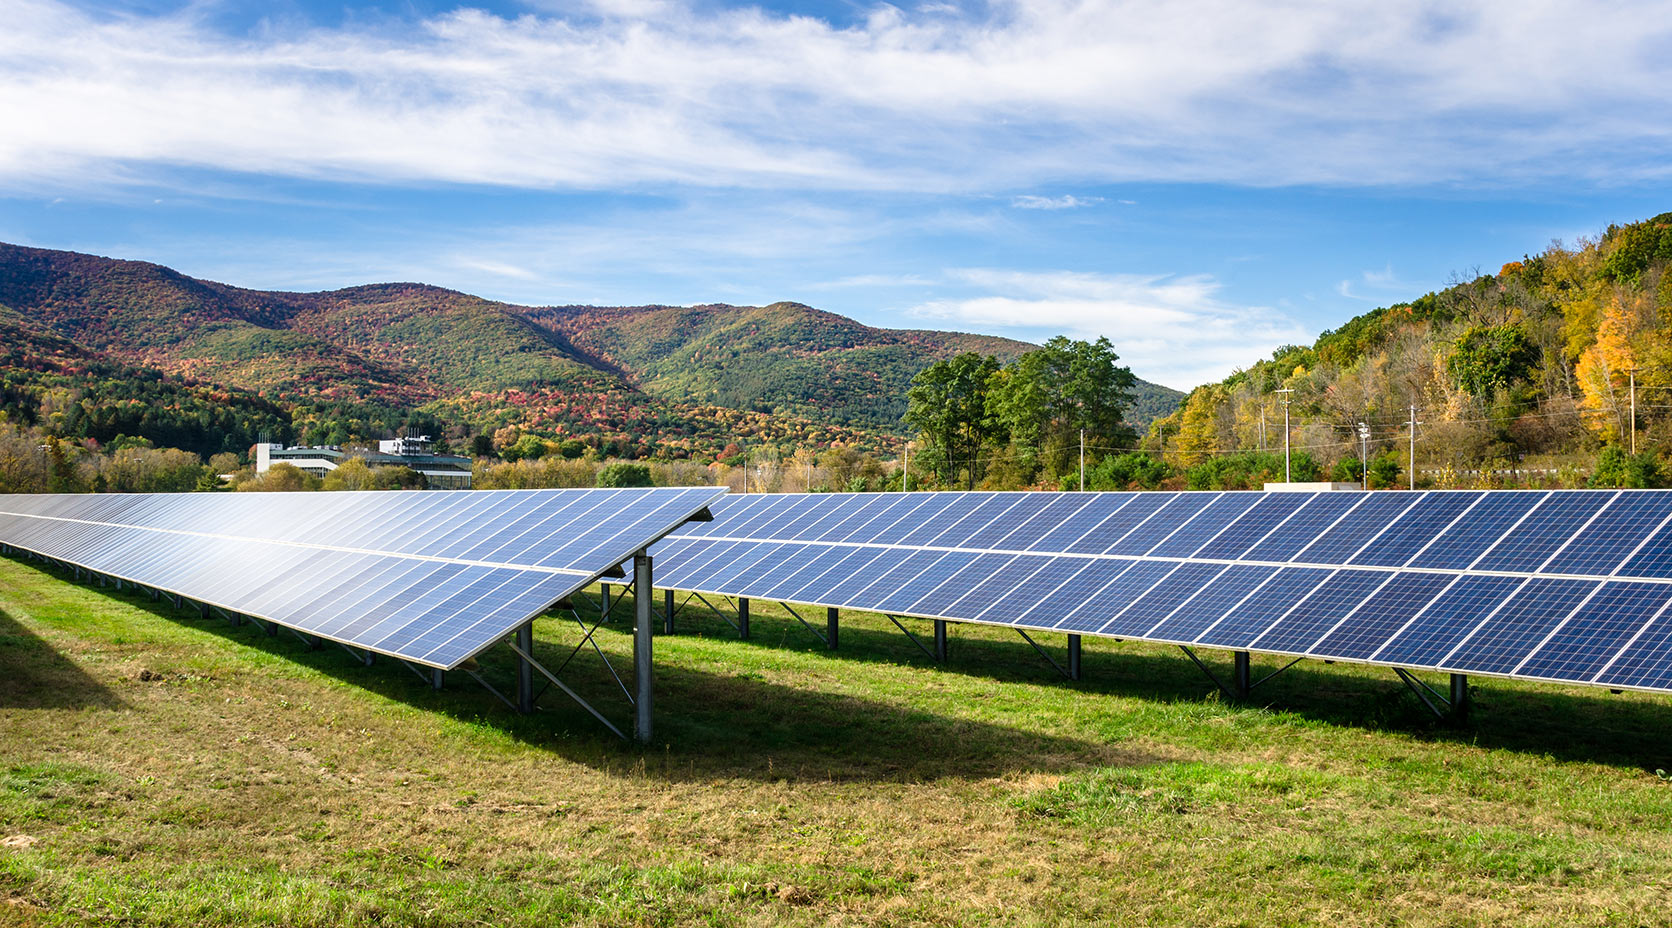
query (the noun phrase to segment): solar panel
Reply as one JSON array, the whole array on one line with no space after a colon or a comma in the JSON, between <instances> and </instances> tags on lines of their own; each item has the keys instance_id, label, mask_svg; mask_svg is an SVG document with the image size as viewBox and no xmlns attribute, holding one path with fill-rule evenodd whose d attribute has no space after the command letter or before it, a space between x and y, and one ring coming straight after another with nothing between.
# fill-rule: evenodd
<instances>
[{"instance_id":1,"label":"solar panel","mask_svg":"<svg viewBox=\"0 0 1672 928\"><path fill-rule=\"evenodd\" d=\"M1008 493L802 494L729 498L716 506L715 522L679 529L657 548L668 588L911 616L1446 671L1656 689L1672 685L1672 491L1598 491Z\"/></svg>"},{"instance_id":2,"label":"solar panel","mask_svg":"<svg viewBox=\"0 0 1672 928\"><path fill-rule=\"evenodd\" d=\"M0 495L0 542L101 573L372 652L446 670L457 666L694 516L724 494L713 488L274 494Z\"/></svg>"}]
</instances>

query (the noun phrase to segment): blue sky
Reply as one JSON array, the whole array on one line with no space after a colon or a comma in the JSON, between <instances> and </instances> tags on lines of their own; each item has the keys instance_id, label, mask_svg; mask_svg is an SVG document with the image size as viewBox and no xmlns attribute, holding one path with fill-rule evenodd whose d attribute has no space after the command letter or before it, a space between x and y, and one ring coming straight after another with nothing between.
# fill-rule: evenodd
<instances>
[{"instance_id":1,"label":"blue sky","mask_svg":"<svg viewBox=\"0 0 1672 928\"><path fill-rule=\"evenodd\" d=\"M514 302L612 304L800 301L884 326L957 328L1030 338L1107 335L1140 376L1186 389L1375 306L1412 298L1461 275L1672 208L1672 22L1662 3L1253 3L1236 0L730 4L711 0L554 0L356 4L0 1L0 241L158 261L194 275L257 288L317 289L388 280L420 280Z\"/></svg>"}]
</instances>

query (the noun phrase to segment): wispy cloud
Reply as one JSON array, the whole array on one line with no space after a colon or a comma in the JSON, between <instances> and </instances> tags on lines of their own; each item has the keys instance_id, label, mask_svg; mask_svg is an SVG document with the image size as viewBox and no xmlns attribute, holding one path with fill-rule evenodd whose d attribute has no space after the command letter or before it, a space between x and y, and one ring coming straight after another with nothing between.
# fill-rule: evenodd
<instances>
[{"instance_id":1,"label":"wispy cloud","mask_svg":"<svg viewBox=\"0 0 1672 928\"><path fill-rule=\"evenodd\" d=\"M632 189L646 185L989 192L1055 181L1209 181L1249 185L1436 183L1491 185L1538 177L1614 182L1672 177L1671 21L1659 0L1607 4L1473 0L1436 17L1430 6L1359 1L1280 5L1218 0L1105 4L1060 0L1003 0L956 10L936 2L911 11L880 3L856 24L839 26L806 16L660 0L572 0L512 18L466 8L412 23L373 18L330 29L274 23L238 36L218 30L201 3L161 16L91 12L54 0L0 0L0 182L17 189L147 181L169 166L385 183L474 183L546 188Z\"/></svg>"},{"instance_id":2,"label":"wispy cloud","mask_svg":"<svg viewBox=\"0 0 1672 928\"><path fill-rule=\"evenodd\" d=\"M1103 202L1103 198L1095 197L1079 197L1072 195L1064 195L1056 197L1049 197L1034 195L1021 195L1013 198L1011 204L1014 208L1044 210L1063 210L1091 206ZM1122 203L1131 203L1123 200Z\"/></svg>"},{"instance_id":3,"label":"wispy cloud","mask_svg":"<svg viewBox=\"0 0 1672 928\"><path fill-rule=\"evenodd\" d=\"M1141 376L1181 388L1221 378L1281 345L1311 339L1297 322L1269 308L1233 305L1219 298L1220 283L1207 275L1181 276L1018 271L997 269L962 269L949 272L949 278L977 293L969 297L934 301L915 306L909 313L937 324L972 327L986 332L1002 328L1022 335L1063 334L1084 338L1108 337L1124 360Z\"/></svg>"},{"instance_id":4,"label":"wispy cloud","mask_svg":"<svg viewBox=\"0 0 1672 928\"><path fill-rule=\"evenodd\" d=\"M1368 270L1361 272L1360 283L1371 290L1380 291L1380 295L1360 293L1351 279L1343 279L1337 284L1336 291L1341 297L1366 302L1385 302L1392 293L1409 293L1418 289L1418 285L1403 280L1394 272L1391 263L1380 270Z\"/></svg>"}]
</instances>

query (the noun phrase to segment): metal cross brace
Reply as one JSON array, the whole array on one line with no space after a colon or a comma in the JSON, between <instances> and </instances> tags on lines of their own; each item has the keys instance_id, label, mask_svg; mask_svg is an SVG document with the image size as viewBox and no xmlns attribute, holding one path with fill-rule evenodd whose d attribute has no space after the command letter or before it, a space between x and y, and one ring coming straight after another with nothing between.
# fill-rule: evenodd
<instances>
[{"instance_id":1,"label":"metal cross brace","mask_svg":"<svg viewBox=\"0 0 1672 928\"><path fill-rule=\"evenodd\" d=\"M1428 709L1439 718L1445 719L1447 714L1424 694L1425 689L1435 699L1449 707L1452 702L1430 687L1423 681L1415 677L1403 668L1393 667L1394 671Z\"/></svg>"},{"instance_id":2,"label":"metal cross brace","mask_svg":"<svg viewBox=\"0 0 1672 928\"><path fill-rule=\"evenodd\" d=\"M1074 679L1071 674L1054 660L1050 655L1021 628L1016 628L1015 631L1026 641L1058 672L1067 679Z\"/></svg>"},{"instance_id":3,"label":"metal cross brace","mask_svg":"<svg viewBox=\"0 0 1672 928\"><path fill-rule=\"evenodd\" d=\"M820 632L809 623L787 603L780 602L781 606L800 622L800 624L804 627L822 643L828 647L829 642L825 635Z\"/></svg>"},{"instance_id":4,"label":"metal cross brace","mask_svg":"<svg viewBox=\"0 0 1672 928\"><path fill-rule=\"evenodd\" d=\"M896 616L892 614L886 614L889 619L898 628L933 661L938 661L935 655L929 648L924 646L922 642L902 624L898 620Z\"/></svg>"}]
</instances>

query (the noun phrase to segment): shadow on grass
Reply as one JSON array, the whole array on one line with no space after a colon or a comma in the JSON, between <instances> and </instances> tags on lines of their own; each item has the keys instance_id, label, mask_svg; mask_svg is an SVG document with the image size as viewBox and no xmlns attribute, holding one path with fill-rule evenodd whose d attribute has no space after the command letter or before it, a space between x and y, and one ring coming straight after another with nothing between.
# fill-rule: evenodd
<instances>
[{"instance_id":1,"label":"shadow on grass","mask_svg":"<svg viewBox=\"0 0 1672 928\"><path fill-rule=\"evenodd\" d=\"M1400 732L1436 743L1455 743L1647 770L1672 767L1672 745L1660 733L1672 726L1672 706L1665 699L1637 694L1621 698L1599 688L1533 685L1485 677L1472 677L1473 703L1469 718L1461 723L1438 719L1390 669L1304 660L1257 687L1246 704L1249 710L1284 712L1331 725ZM1221 701L1219 689L1179 648L1084 637L1083 680L1070 683L1022 638L1000 628L949 624L949 656L944 671L1006 683L1059 684L1083 693L1175 702ZM844 612L839 651L830 651L795 619L774 615L757 602L749 641L738 641L733 626L696 600L675 612L681 633L731 639L736 647L819 651L832 660L932 665L929 657L882 617L868 615L860 626ZM1202 648L1196 653L1220 680L1230 680L1230 654ZM1032 637L1060 665L1066 665L1062 634L1040 633ZM1254 655L1253 678L1257 680L1288 663L1288 659ZM927 643L931 625L927 620L902 620L906 627ZM1444 695L1448 683L1442 674L1416 674ZM822 624L823 609L811 610Z\"/></svg>"},{"instance_id":2,"label":"shadow on grass","mask_svg":"<svg viewBox=\"0 0 1672 928\"><path fill-rule=\"evenodd\" d=\"M0 709L79 708L119 708L124 704L115 694L24 626L4 610L0 608Z\"/></svg>"},{"instance_id":3,"label":"shadow on grass","mask_svg":"<svg viewBox=\"0 0 1672 928\"><path fill-rule=\"evenodd\" d=\"M548 689L533 716L518 716L461 672L450 673L445 691L435 693L407 668L385 657L366 668L333 644L311 652L286 632L270 638L254 625L234 626L128 592L106 592L139 608L297 663L388 698L503 733L577 762L614 767L642 759L646 773L679 781L723 777L904 781L1147 763L1152 759L1093 735L1081 738L933 712L894 702L781 685L746 667L731 673L692 669L658 651L655 747L648 753L618 740L560 692ZM1637 769L1672 767L1672 748L1659 733L1672 726L1672 707L1662 701L1477 678L1474 714L1464 727L1441 723L1388 670L1307 662L1289 669L1258 688L1246 708L1223 711L1279 712L1330 725L1399 732L1435 743L1457 743ZM1003 630L954 625L950 660L939 672L1007 684L1054 685L1082 693L1188 705L1219 701L1218 689L1182 653L1172 649L1086 638L1083 681L1064 681L1024 640L1002 638ZM831 651L793 619L757 609L751 641L740 641L725 620L698 604L679 613L677 639L712 638L770 666L771 651L813 651L831 662L935 666L915 645L876 616L844 616L840 650ZM44 685L16 685L21 672L1 662L0 701L36 691L81 700L114 698L43 644L27 660ZM596 655L587 650L561 676L627 732L632 712ZM541 620L536 658L555 671L581 636L567 616ZM508 697L514 692L514 658L507 648L493 648L481 655L481 674ZM631 597L600 637L624 678L630 671L624 623ZM1206 650L1200 654L1222 679L1230 668L1225 654ZM1035 636L1061 662L1061 636ZM1255 679L1282 663L1256 655ZM900 690L924 684L901 675ZM924 632L929 622L906 626ZM581 617L595 619L587 603Z\"/></svg>"},{"instance_id":4,"label":"shadow on grass","mask_svg":"<svg viewBox=\"0 0 1672 928\"><path fill-rule=\"evenodd\" d=\"M1155 758L1107 744L931 712L858 696L813 691L769 682L755 672L715 673L660 659L655 669L656 739L648 750L616 738L555 687L545 690L533 715L518 715L462 671L449 672L440 693L398 661L378 655L368 667L332 642L312 650L285 629L270 636L255 622L235 626L212 612L204 618L193 604L179 609L136 590L101 591L137 610L286 660L386 698L500 733L573 761L604 768L631 768L672 781L704 782L735 777L775 781L835 780L918 781L949 777L986 778L1021 771L1067 771L1086 767L1152 763ZM597 655L587 648L561 676L624 731L631 733L631 709ZM556 671L582 636L567 614L539 622L535 656L544 665ZM477 672L502 694L514 698L516 661L510 649L496 646L480 656ZM630 637L618 626L607 626L598 637L624 679L631 672ZM73 583L68 572L31 564ZM75 674L81 670L59 658Z\"/></svg>"}]
</instances>

